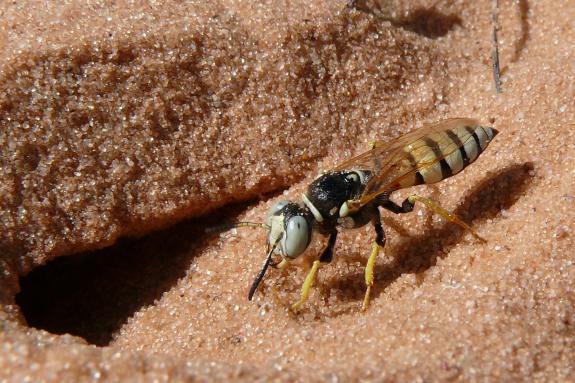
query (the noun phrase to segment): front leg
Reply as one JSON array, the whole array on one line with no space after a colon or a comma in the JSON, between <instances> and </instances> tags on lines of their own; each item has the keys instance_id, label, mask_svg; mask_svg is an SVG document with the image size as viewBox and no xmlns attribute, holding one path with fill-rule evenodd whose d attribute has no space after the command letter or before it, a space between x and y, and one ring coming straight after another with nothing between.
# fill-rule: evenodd
<instances>
[{"instance_id":1,"label":"front leg","mask_svg":"<svg viewBox=\"0 0 575 383\"><path fill-rule=\"evenodd\" d=\"M337 236L337 231L334 230L329 236L328 242L321 255L319 259L314 261L311 268L308 273L306 277L302 286L300 299L292 305L292 309L296 310L308 299L309 293L314 281L315 281L315 276L320 266L325 263L330 263L333 257L333 249L336 242Z\"/></svg>"}]
</instances>

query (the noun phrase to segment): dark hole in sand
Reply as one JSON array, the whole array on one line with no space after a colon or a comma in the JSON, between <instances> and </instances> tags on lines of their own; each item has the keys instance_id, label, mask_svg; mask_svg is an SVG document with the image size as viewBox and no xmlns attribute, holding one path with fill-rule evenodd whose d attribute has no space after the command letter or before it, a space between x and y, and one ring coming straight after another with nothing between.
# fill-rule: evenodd
<instances>
[{"instance_id":1,"label":"dark hole in sand","mask_svg":"<svg viewBox=\"0 0 575 383\"><path fill-rule=\"evenodd\" d=\"M123 239L111 247L92 252L59 257L36 269L20 279L21 292L15 297L29 326L58 334L71 334L84 338L87 342L99 346L107 346L127 319L144 306L151 305L167 291L174 287L180 278L184 278L194 258L208 242L210 236L204 233L206 227L222 224L222 220L233 221L235 217L246 205L224 208L208 217L183 222L161 231L138 238Z\"/></svg>"}]
</instances>

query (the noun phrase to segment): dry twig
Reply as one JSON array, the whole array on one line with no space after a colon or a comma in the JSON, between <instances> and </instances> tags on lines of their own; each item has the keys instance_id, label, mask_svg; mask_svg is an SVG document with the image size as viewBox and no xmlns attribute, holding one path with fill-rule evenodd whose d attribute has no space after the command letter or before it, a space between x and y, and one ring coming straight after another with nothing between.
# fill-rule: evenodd
<instances>
[{"instance_id":1,"label":"dry twig","mask_svg":"<svg viewBox=\"0 0 575 383\"><path fill-rule=\"evenodd\" d=\"M493 26L492 35L492 55L491 53L493 72L494 80L497 93L502 93L501 85L500 74L499 62L498 41L497 37L498 23L498 0L492 0L492 28Z\"/></svg>"}]
</instances>

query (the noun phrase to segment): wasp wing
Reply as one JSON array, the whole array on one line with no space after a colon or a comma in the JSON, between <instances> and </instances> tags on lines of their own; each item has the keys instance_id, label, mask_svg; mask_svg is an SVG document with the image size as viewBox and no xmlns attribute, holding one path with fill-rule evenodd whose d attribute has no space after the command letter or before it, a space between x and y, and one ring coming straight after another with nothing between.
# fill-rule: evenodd
<instances>
[{"instance_id":1,"label":"wasp wing","mask_svg":"<svg viewBox=\"0 0 575 383\"><path fill-rule=\"evenodd\" d=\"M362 170L371 172L371 176L360 199L352 204L355 208L359 208L372 200L380 194L419 184L418 179L422 171L436 165L443 159L456 151L470 139L473 139L469 128L480 125L476 120L463 118L453 118L434 124L426 124L421 128L401 136L388 142L374 142L372 149L338 165L334 170ZM433 181L424 180L427 183L438 182L442 177Z\"/></svg>"}]
</instances>

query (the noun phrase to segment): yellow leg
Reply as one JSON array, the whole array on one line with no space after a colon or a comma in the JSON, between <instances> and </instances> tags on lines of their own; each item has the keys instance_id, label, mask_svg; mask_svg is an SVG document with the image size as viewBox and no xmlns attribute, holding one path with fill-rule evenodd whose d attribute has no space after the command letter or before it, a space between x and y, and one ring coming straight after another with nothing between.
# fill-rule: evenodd
<instances>
[{"instance_id":1,"label":"yellow leg","mask_svg":"<svg viewBox=\"0 0 575 383\"><path fill-rule=\"evenodd\" d=\"M366 264L365 273L365 282L367 287L364 299L362 306L362 311L364 311L368 308L370 296L371 288L373 286L374 278L374 271L375 261L381 247L374 241L372 245L372 250L370 255Z\"/></svg>"},{"instance_id":2,"label":"yellow leg","mask_svg":"<svg viewBox=\"0 0 575 383\"><path fill-rule=\"evenodd\" d=\"M313 263L311 268L306 277L301 290L301 296L298 302L292 305L292 309L296 310L306 301L309 295L309 292L313 283L315 279L315 275L321 264L319 260L313 261Z\"/></svg>"},{"instance_id":3,"label":"yellow leg","mask_svg":"<svg viewBox=\"0 0 575 383\"><path fill-rule=\"evenodd\" d=\"M445 219L451 222L454 222L468 231L477 239L482 242L486 243L487 241L476 233L473 229L455 215L442 208L438 204L431 200L417 195L412 195L408 197L408 201L412 204L416 202L420 202L424 204L428 208Z\"/></svg>"}]
</instances>

